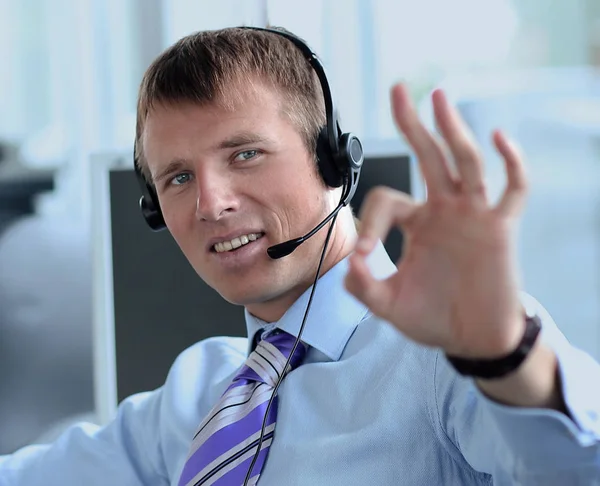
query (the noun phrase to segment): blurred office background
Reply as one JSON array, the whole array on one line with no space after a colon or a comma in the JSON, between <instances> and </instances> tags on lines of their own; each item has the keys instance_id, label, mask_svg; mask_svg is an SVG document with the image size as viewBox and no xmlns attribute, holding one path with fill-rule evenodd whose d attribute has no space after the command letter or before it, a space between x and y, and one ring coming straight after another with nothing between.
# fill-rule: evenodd
<instances>
[{"instance_id":1,"label":"blurred office background","mask_svg":"<svg viewBox=\"0 0 600 486\"><path fill-rule=\"evenodd\" d=\"M137 87L146 67L159 52L179 38L193 31L239 25L281 25L304 37L321 56L327 68L346 128L369 140L389 140L397 135L389 114L388 89L395 80L407 80L426 119L429 113L428 94L434 86L445 86L471 126L488 159L488 178L494 195L499 193L504 182L502 165L489 144L490 130L499 125L516 138L527 155L532 193L520 228L519 251L525 288L544 304L571 341L600 359L600 2L593 0L312 0L281 2L261 0L0 0L0 337L0 454L34 441L50 439L68 422L80 418L94 419L92 348L92 266L90 228L93 211L91 162L98 153L129 153L133 138Z\"/></svg>"}]
</instances>

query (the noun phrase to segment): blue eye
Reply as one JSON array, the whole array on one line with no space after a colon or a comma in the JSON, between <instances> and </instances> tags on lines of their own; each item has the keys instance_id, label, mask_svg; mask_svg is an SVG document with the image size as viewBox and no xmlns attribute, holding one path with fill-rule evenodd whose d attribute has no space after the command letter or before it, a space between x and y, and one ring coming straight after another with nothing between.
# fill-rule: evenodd
<instances>
[{"instance_id":1,"label":"blue eye","mask_svg":"<svg viewBox=\"0 0 600 486\"><path fill-rule=\"evenodd\" d=\"M236 154L235 160L244 161L250 160L254 158L259 154L259 150L249 150L238 153L237 156Z\"/></svg>"},{"instance_id":2,"label":"blue eye","mask_svg":"<svg viewBox=\"0 0 600 486\"><path fill-rule=\"evenodd\" d=\"M180 173L182 174L178 174L171 179L171 184L176 185L182 185L190 181L191 175L188 173Z\"/></svg>"}]
</instances>

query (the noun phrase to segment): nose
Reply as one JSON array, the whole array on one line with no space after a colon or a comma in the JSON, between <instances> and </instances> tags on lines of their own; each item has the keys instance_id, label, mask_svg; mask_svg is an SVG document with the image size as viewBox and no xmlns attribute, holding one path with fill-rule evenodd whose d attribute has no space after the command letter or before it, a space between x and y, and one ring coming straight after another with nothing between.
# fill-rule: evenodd
<instances>
[{"instance_id":1,"label":"nose","mask_svg":"<svg viewBox=\"0 0 600 486\"><path fill-rule=\"evenodd\" d=\"M198 174L196 181L197 198L196 203L196 218L201 221L207 221L214 222L218 221L228 214L236 211L239 206L232 182L228 176L213 173L209 175L206 170L203 174Z\"/></svg>"}]
</instances>

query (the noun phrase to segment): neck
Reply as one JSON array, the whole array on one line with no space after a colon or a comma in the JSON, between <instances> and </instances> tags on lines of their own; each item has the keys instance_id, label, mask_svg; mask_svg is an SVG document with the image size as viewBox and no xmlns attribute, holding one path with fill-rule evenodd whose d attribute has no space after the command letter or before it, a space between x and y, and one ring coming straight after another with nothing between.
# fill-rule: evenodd
<instances>
[{"instance_id":1,"label":"neck","mask_svg":"<svg viewBox=\"0 0 600 486\"><path fill-rule=\"evenodd\" d=\"M353 216L350 208L345 208L339 213L321 269L320 275L322 276L338 263L345 258L354 250L357 234ZM277 322L305 291L310 288L314 281L314 272L308 278L276 298L266 301L245 305L248 312L254 316L266 322ZM322 231L320 241L324 242L327 226ZM314 263L314 271L321 254L319 250Z\"/></svg>"}]
</instances>

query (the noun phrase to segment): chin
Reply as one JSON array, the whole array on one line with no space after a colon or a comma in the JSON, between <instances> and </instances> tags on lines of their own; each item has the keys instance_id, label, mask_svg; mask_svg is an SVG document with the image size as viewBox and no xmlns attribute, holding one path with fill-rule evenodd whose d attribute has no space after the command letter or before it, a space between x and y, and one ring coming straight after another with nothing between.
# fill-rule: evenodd
<instances>
[{"instance_id":1,"label":"chin","mask_svg":"<svg viewBox=\"0 0 600 486\"><path fill-rule=\"evenodd\" d=\"M233 289L231 288L213 287L226 301L232 304L242 306L246 306L254 304L262 304L277 299L286 293L286 289L253 285Z\"/></svg>"},{"instance_id":2,"label":"chin","mask_svg":"<svg viewBox=\"0 0 600 486\"><path fill-rule=\"evenodd\" d=\"M264 272L260 273L253 271L250 276L246 277L239 276L235 277L230 275L226 276L221 273L215 275L211 275L212 278L203 278L199 271L197 272L206 283L217 292L228 302L234 305L245 306L254 306L280 300L285 302L290 297L297 293L302 294L297 281L291 282L285 278L286 272Z\"/></svg>"},{"instance_id":3,"label":"chin","mask_svg":"<svg viewBox=\"0 0 600 486\"><path fill-rule=\"evenodd\" d=\"M272 299L271 298L268 293L260 292L260 289L253 289L249 292L247 288L238 290L240 291L223 290L216 288L217 292L228 302L235 305L244 306L251 304L262 303Z\"/></svg>"}]
</instances>

